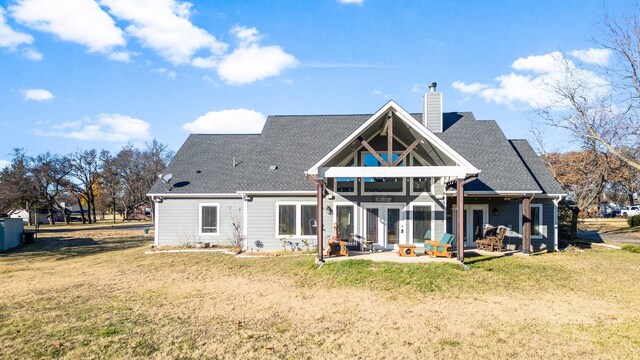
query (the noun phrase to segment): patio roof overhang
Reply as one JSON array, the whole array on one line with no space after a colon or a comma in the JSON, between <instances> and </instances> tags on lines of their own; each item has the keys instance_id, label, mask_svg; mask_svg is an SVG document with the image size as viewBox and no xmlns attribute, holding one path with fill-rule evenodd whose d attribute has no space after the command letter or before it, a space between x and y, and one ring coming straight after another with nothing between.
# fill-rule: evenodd
<instances>
[{"instance_id":1,"label":"patio roof overhang","mask_svg":"<svg viewBox=\"0 0 640 360\"><path fill-rule=\"evenodd\" d=\"M314 176L320 179L327 177L447 177L460 179L479 174L479 170L415 119L407 112L393 101L389 101L356 130L350 134L330 152L306 171L307 175ZM394 131L404 134L407 143L406 148L395 163L387 163L368 142L370 136L375 135L375 131L388 138L388 144L382 153L386 152L388 160L392 155L392 135ZM375 156L384 165L376 169L372 167L356 167L344 168L342 163L343 157L363 147ZM408 154L418 150L430 152L438 157L439 161L429 166L397 166Z\"/></svg>"},{"instance_id":2,"label":"patio roof overhang","mask_svg":"<svg viewBox=\"0 0 640 360\"><path fill-rule=\"evenodd\" d=\"M460 166L428 166L394 167L373 167L354 166L350 167L322 167L318 169L317 179L341 177L369 177L384 178L407 177L441 177L464 178L469 174L466 169Z\"/></svg>"}]
</instances>

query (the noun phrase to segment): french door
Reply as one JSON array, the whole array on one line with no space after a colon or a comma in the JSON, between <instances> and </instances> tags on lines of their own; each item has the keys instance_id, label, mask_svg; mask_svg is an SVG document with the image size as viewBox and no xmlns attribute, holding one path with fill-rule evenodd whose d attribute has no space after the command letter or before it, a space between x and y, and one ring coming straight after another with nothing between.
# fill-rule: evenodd
<instances>
[{"instance_id":1,"label":"french door","mask_svg":"<svg viewBox=\"0 0 640 360\"><path fill-rule=\"evenodd\" d=\"M465 246L470 247L475 246L474 240L483 233L483 227L488 221L488 205L464 205L464 222L463 226L464 232L463 237ZM452 207L452 234L457 238L458 219L457 218L457 207Z\"/></svg>"},{"instance_id":2,"label":"french door","mask_svg":"<svg viewBox=\"0 0 640 360\"><path fill-rule=\"evenodd\" d=\"M391 204L361 204L364 211L364 232L366 240L372 241L380 247L387 249L392 249L399 244L405 243L405 223L404 212L405 204L393 203Z\"/></svg>"}]
</instances>

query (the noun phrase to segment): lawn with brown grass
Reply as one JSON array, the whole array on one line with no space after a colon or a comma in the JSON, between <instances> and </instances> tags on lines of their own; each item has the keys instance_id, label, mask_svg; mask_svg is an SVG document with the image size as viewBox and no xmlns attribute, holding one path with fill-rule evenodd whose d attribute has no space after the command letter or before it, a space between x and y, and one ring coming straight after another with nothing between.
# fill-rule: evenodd
<instances>
[{"instance_id":1,"label":"lawn with brown grass","mask_svg":"<svg viewBox=\"0 0 640 360\"><path fill-rule=\"evenodd\" d=\"M599 249L524 257L514 256L494 259L483 257L469 258L470 272L450 264L393 264L356 260L326 264L316 271L311 257L238 258L218 253L176 253L144 254L151 244L140 229L93 229L44 233L36 243L0 256L0 358L257 358L348 358L638 358L640 351L640 308L636 305L640 295L640 254L617 250Z\"/></svg>"}]
</instances>

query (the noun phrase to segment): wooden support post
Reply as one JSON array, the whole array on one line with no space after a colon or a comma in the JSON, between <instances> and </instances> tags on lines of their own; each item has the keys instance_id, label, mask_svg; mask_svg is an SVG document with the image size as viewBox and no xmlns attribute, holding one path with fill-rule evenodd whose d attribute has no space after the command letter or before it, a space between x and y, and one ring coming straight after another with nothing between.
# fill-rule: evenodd
<instances>
[{"instance_id":1,"label":"wooden support post","mask_svg":"<svg viewBox=\"0 0 640 360\"><path fill-rule=\"evenodd\" d=\"M387 155L388 153L387 160L387 166L392 166L393 164L393 116L391 111L390 111L387 116L387 124L388 122L387 129Z\"/></svg>"},{"instance_id":2,"label":"wooden support post","mask_svg":"<svg viewBox=\"0 0 640 360\"><path fill-rule=\"evenodd\" d=\"M316 231L317 235L317 246L318 252L317 257L320 262L324 261L323 260L323 207L324 185L322 182L318 181L317 184L317 227Z\"/></svg>"},{"instance_id":3,"label":"wooden support post","mask_svg":"<svg viewBox=\"0 0 640 360\"><path fill-rule=\"evenodd\" d=\"M368 144L368 142L361 137L357 137L358 141L360 141L363 146L384 166L389 166L389 163L384 160L378 153L375 149Z\"/></svg>"},{"instance_id":4,"label":"wooden support post","mask_svg":"<svg viewBox=\"0 0 640 360\"><path fill-rule=\"evenodd\" d=\"M531 240L531 197L526 196L523 198L522 205L522 254L530 254Z\"/></svg>"},{"instance_id":5,"label":"wooden support post","mask_svg":"<svg viewBox=\"0 0 640 360\"><path fill-rule=\"evenodd\" d=\"M409 154L421 141L420 139L416 139L399 157L396 161L393 162L392 166L397 166L400 162L406 158Z\"/></svg>"},{"instance_id":6,"label":"wooden support post","mask_svg":"<svg viewBox=\"0 0 640 360\"><path fill-rule=\"evenodd\" d=\"M464 263L464 198L464 186L465 182L464 179L457 179L457 234L456 238L457 244L457 258L460 262Z\"/></svg>"}]
</instances>

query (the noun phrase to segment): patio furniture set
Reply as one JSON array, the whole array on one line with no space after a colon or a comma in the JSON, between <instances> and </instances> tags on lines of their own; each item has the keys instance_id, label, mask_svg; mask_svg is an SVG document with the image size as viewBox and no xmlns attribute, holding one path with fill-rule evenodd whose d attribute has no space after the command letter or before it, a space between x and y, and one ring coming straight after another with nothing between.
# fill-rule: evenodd
<instances>
[{"instance_id":1,"label":"patio furniture set","mask_svg":"<svg viewBox=\"0 0 640 360\"><path fill-rule=\"evenodd\" d=\"M494 252L502 251L504 238L507 234L508 228L502 226L494 227L488 224L484 228L483 235L474 241L477 243L477 249ZM444 257L451 258L452 256L450 249L454 238L453 234L445 233L444 232L440 240L431 240L431 231L428 229L424 235L424 254L434 257ZM328 247L325 252L326 256L338 255L341 256L349 256L348 242L341 240L338 231L338 227L335 223L333 236L328 240ZM402 257L416 257L416 244L398 244L398 255ZM375 242L362 239L360 241L362 250L373 252Z\"/></svg>"}]
</instances>

